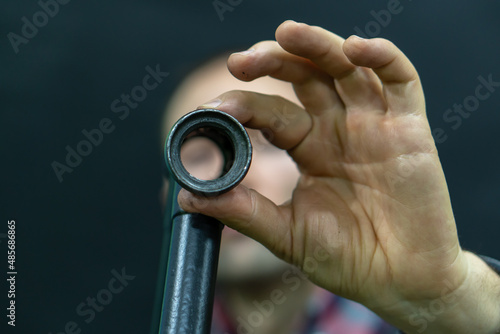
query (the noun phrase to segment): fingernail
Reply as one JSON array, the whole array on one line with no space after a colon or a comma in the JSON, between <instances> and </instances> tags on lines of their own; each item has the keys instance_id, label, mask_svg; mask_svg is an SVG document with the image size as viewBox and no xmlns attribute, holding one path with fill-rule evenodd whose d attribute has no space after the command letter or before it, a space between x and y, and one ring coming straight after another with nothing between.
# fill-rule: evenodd
<instances>
[{"instance_id":1,"label":"fingernail","mask_svg":"<svg viewBox=\"0 0 500 334\"><path fill-rule=\"evenodd\" d=\"M210 101L201 105L199 108L215 108L222 104L222 100L220 99L217 99Z\"/></svg>"},{"instance_id":2,"label":"fingernail","mask_svg":"<svg viewBox=\"0 0 500 334\"><path fill-rule=\"evenodd\" d=\"M256 50L252 48L244 51L239 52L235 52L234 54L241 55L247 55L252 53Z\"/></svg>"},{"instance_id":3,"label":"fingernail","mask_svg":"<svg viewBox=\"0 0 500 334\"><path fill-rule=\"evenodd\" d=\"M357 35L352 35L351 37L362 40L364 40L364 38Z\"/></svg>"}]
</instances>

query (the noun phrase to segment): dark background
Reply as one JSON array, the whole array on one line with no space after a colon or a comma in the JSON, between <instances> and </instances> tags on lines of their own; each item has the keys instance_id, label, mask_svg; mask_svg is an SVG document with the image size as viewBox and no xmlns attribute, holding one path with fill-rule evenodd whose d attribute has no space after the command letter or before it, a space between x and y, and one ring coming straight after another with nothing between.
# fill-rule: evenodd
<instances>
[{"instance_id":1,"label":"dark background","mask_svg":"<svg viewBox=\"0 0 500 334\"><path fill-rule=\"evenodd\" d=\"M22 17L32 18L41 8L36 1L3 0L0 11L0 148L1 166L0 233L6 233L8 219L15 219L17 224L17 326L7 332L26 333L59 333L68 321L75 321L84 333L147 333L149 329L161 236L161 211L158 196L161 183L160 116L169 95L184 73L191 65L218 51L230 48L245 49L259 40L274 38L274 29L287 18L322 26L346 37L354 33L357 25L362 31L374 17L369 11L386 9L389 1L310 1L242 1L220 19L211 0L197 1L72 1L60 7L58 13L15 53L7 37L9 31L21 35ZM480 75L500 81L499 45L500 27L500 3L491 1L419 1L401 0L402 12L393 16L378 35L392 40L407 54L419 71L425 89L429 118L433 128L443 128L448 139L437 145L447 178L463 248L500 258L498 240L500 211L497 205L500 194L499 123L500 90L495 92L455 130L442 118L445 111L474 93ZM116 127L71 174L65 173L60 184L51 166L52 161L64 162L67 144L73 148L84 138L81 131L97 128L102 118L110 118ZM141 83L148 65L154 68L157 64L170 75L123 121L110 108L111 102ZM76 306L108 286L112 269L123 269L136 278L88 324L75 311ZM0 297L0 309L6 309L6 239L0 235ZM2 310L0 327L5 325L6 318Z\"/></svg>"}]
</instances>

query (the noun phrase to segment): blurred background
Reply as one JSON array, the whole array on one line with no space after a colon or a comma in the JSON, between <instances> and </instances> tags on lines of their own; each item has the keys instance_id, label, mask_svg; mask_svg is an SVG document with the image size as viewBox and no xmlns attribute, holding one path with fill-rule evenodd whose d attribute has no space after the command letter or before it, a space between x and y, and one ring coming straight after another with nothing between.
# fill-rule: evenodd
<instances>
[{"instance_id":1,"label":"blurred background","mask_svg":"<svg viewBox=\"0 0 500 334\"><path fill-rule=\"evenodd\" d=\"M162 214L159 200L162 166L160 128L161 115L169 95L189 68L213 54L229 49L245 49L261 39L274 39L274 30L283 20L292 19L324 27L345 37L355 34L388 38L402 49L418 69L426 94L428 115L433 129L450 190L462 245L465 249L499 258L498 236L500 232L500 158L498 125L500 121L499 2L454 0L442 1L315 1L208 0L198 1L97 1L59 0L23 1L3 0L0 11L0 155L1 159L0 242L0 310L7 307L6 262L7 220L15 219L17 236L16 327L0 332L33 333L65 333L73 321L83 333L145 333L149 331L162 232ZM122 291L111 295L112 300L93 314L88 305L77 311L78 306L99 294L105 299L110 279L123 271L130 277ZM72 162L74 167L57 175L54 169L58 162L65 165L68 148L90 153ZM78 144L100 126L111 132L93 138L97 144L89 148ZM144 90L143 78L150 72L160 71L155 88ZM128 105L121 94L136 96ZM7 324L2 310L0 327ZM475 89L482 84L479 96Z\"/></svg>"}]
</instances>

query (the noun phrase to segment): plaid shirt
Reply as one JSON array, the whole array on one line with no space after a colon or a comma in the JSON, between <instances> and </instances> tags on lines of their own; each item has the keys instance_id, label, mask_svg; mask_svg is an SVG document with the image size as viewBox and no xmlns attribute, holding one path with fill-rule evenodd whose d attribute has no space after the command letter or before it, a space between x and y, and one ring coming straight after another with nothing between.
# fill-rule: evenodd
<instances>
[{"instance_id":1,"label":"plaid shirt","mask_svg":"<svg viewBox=\"0 0 500 334\"><path fill-rule=\"evenodd\" d=\"M352 301L336 296L325 290L316 287L308 302L305 320L299 324L295 331L289 334L395 334L400 332L382 320L375 314L363 306ZM232 318L231 320L227 315L221 302L216 300L214 308L211 334L267 334L269 333L260 333L259 327L248 333L248 330L243 330L237 331L237 325Z\"/></svg>"}]
</instances>

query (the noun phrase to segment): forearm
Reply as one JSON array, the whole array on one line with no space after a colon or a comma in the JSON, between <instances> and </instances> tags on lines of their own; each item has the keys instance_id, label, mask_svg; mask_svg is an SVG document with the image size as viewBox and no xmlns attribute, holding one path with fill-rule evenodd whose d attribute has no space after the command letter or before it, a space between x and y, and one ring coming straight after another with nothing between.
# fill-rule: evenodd
<instances>
[{"instance_id":1,"label":"forearm","mask_svg":"<svg viewBox=\"0 0 500 334\"><path fill-rule=\"evenodd\" d=\"M479 257L471 253L464 254L469 262L469 271L466 281L456 290L448 294L444 294L439 298L429 301L424 305L416 306L407 316L405 322L401 317L398 325L406 334L462 333L467 334L474 333L481 334L500 333L500 276L494 271Z\"/></svg>"}]
</instances>

